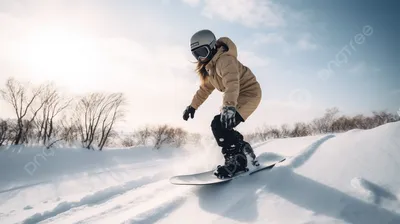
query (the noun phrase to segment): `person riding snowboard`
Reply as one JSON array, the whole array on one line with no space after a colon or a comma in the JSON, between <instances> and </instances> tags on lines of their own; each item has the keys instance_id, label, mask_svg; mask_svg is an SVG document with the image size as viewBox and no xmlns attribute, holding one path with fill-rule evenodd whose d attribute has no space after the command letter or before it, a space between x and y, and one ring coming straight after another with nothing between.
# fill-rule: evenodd
<instances>
[{"instance_id":1,"label":"person riding snowboard","mask_svg":"<svg viewBox=\"0 0 400 224\"><path fill-rule=\"evenodd\" d=\"M217 40L214 34L209 30L200 30L193 35L190 41L191 51L197 62L197 67L196 71L200 78L201 84L194 96L190 105L185 108L183 115L183 119L187 121L190 116L193 120L195 112L215 89L223 92L223 104L221 109L221 113L215 116L211 123L211 128L217 144L222 147L221 151L224 157L225 161L224 165L218 165L214 173L218 178L229 178L239 172L248 171L247 155L254 166L258 165L252 148L248 142L244 141L243 135L234 129L240 122L245 122L248 118L257 108L261 100L262 93L261 88L256 78L250 69L237 60L238 53L236 46L230 38L226 37L222 37Z\"/></svg>"}]
</instances>

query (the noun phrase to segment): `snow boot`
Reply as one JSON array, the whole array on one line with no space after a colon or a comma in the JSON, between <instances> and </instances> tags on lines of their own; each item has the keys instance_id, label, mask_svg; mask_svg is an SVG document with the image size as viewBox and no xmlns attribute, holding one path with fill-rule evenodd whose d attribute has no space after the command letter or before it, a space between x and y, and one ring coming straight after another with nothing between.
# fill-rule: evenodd
<instances>
[{"instance_id":1,"label":"snow boot","mask_svg":"<svg viewBox=\"0 0 400 224\"><path fill-rule=\"evenodd\" d=\"M240 145L233 145L230 147L226 147L222 148L222 152L224 156L225 160L225 161L224 165L218 165L216 170L214 171L214 175L221 179L230 178L239 173L247 172L249 170L247 167L247 158L241 147L237 147Z\"/></svg>"}]
</instances>

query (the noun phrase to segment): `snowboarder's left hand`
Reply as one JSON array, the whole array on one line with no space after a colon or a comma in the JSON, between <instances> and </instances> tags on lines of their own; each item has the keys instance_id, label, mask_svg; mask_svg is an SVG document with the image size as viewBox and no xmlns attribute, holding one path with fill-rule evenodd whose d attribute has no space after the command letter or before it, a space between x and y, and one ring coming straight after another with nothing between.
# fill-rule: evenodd
<instances>
[{"instance_id":1,"label":"snowboarder's left hand","mask_svg":"<svg viewBox=\"0 0 400 224\"><path fill-rule=\"evenodd\" d=\"M226 106L222 108L221 116L221 120L220 120L223 127L227 129L231 129L236 126L236 118L235 120L236 112L236 108L232 106Z\"/></svg>"}]
</instances>

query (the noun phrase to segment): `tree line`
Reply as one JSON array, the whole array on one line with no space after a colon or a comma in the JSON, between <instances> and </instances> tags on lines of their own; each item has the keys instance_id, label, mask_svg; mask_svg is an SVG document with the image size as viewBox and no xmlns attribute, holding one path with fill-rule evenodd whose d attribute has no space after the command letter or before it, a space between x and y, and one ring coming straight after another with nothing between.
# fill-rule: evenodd
<instances>
[{"instance_id":1,"label":"tree line","mask_svg":"<svg viewBox=\"0 0 400 224\"><path fill-rule=\"evenodd\" d=\"M367 116L360 114L353 116L339 115L339 109L335 107L333 108L328 108L323 116L315 119L307 123L305 122L297 122L291 127L286 124L280 126L280 127L264 125L263 127L257 128L255 132L247 134L246 137L249 141L264 141L270 139L277 138L300 137L322 134L345 132L354 129L371 129L387 123L400 121L399 115L387 112L388 111L373 111L371 116Z\"/></svg>"},{"instance_id":2,"label":"tree line","mask_svg":"<svg viewBox=\"0 0 400 224\"><path fill-rule=\"evenodd\" d=\"M122 137L121 144L125 147L146 146L150 146L156 149L160 149L162 146L168 145L174 147L180 147L188 143L196 144L200 144L202 137L199 133L190 133L181 128L177 127L173 127L169 125L165 124L160 125L155 125L151 126L149 125L140 128L129 134Z\"/></svg>"},{"instance_id":3,"label":"tree line","mask_svg":"<svg viewBox=\"0 0 400 224\"><path fill-rule=\"evenodd\" d=\"M90 93L84 96L72 97L67 97L62 94L53 83L46 83L36 86L29 84L24 84L12 78L8 78L4 87L0 89L0 98L12 106L14 113L14 118L6 119L0 119L0 146L5 145L15 145L33 143L37 143L42 144L48 147L52 147L57 142L61 141L72 143L79 141L84 148L91 149L98 148L99 150L103 149L107 142L115 133L115 123L123 118L125 114L126 99L122 93Z\"/></svg>"},{"instance_id":4,"label":"tree line","mask_svg":"<svg viewBox=\"0 0 400 224\"><path fill-rule=\"evenodd\" d=\"M84 148L101 150L106 146L122 146L126 147L145 146L152 146L156 149L160 149L164 145L170 145L174 147L179 147L189 142L198 143L202 137L198 134L191 134L181 128L165 124L142 127L129 134L121 134L115 128L115 124L123 119L126 113L127 102L125 96L121 93L90 93L82 96L70 97L64 96L53 83L46 83L36 86L29 83L22 83L13 78L9 78L6 82L4 87L0 89L0 98L12 106L14 113L14 118L0 119L0 145L40 144L49 148L58 143L65 145L79 145Z\"/></svg>"},{"instance_id":5,"label":"tree line","mask_svg":"<svg viewBox=\"0 0 400 224\"><path fill-rule=\"evenodd\" d=\"M62 143L72 145L80 144L84 148L101 150L106 146L122 146L126 147L145 146L151 146L156 149L160 149L164 145L180 147L189 142L199 144L202 138L201 134L190 133L180 128L164 124L142 127L129 134L122 134L115 130L115 124L123 119L126 113L127 102L125 96L121 93L89 93L83 96L69 97L62 94L54 84L46 83L36 86L29 84L24 84L10 77L6 82L4 87L0 89L0 98L12 106L15 118L0 119L0 146L7 145L15 145L35 143L46 146L48 148L52 147L57 143ZM300 137L312 135L343 132L354 129L370 129L391 122L400 121L400 116L384 111L374 112L369 117L361 114L353 116L339 115L338 108L328 108L324 115L309 122L299 122L292 125L284 124L279 127L266 125L258 128L253 132L245 135L245 139L250 142L261 141L274 138Z\"/></svg>"}]
</instances>

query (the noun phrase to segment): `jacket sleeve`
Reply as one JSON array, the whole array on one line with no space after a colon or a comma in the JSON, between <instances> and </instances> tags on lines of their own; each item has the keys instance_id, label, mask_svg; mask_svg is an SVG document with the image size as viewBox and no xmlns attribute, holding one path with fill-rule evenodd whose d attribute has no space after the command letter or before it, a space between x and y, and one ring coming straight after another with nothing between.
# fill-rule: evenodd
<instances>
[{"instance_id":1,"label":"jacket sleeve","mask_svg":"<svg viewBox=\"0 0 400 224\"><path fill-rule=\"evenodd\" d=\"M209 82L205 82L205 83L201 85L195 94L192 100L191 106L196 109L201 106L208 97L213 91L216 88Z\"/></svg>"},{"instance_id":2,"label":"jacket sleeve","mask_svg":"<svg viewBox=\"0 0 400 224\"><path fill-rule=\"evenodd\" d=\"M217 61L217 68L219 71L222 78L222 81L225 88L223 99L223 106L232 106L236 107L237 105L237 100L239 95L240 89L240 75L238 69L238 65L237 60L235 57L231 56L224 56Z\"/></svg>"}]
</instances>

